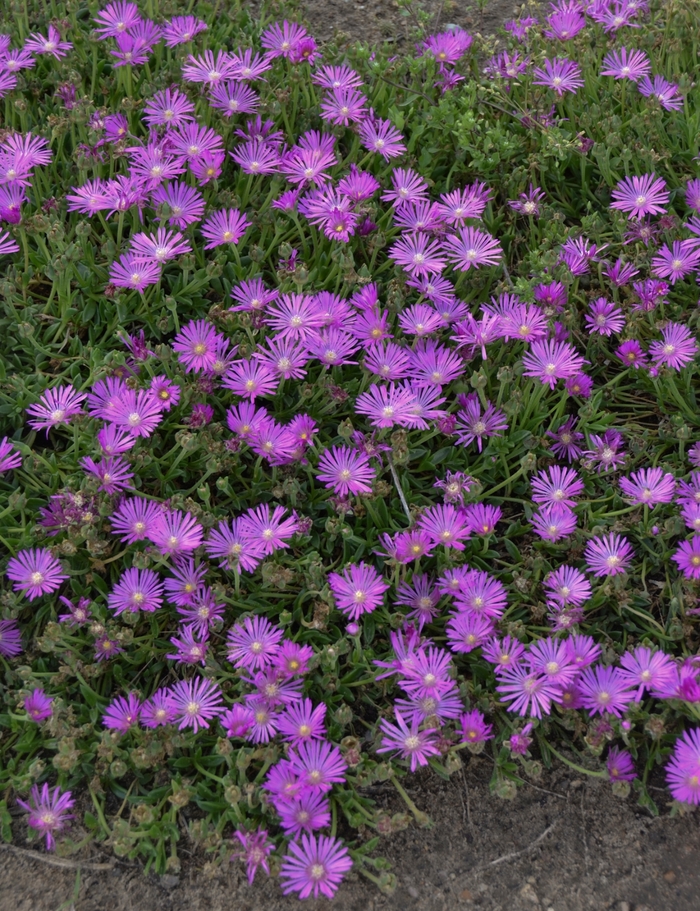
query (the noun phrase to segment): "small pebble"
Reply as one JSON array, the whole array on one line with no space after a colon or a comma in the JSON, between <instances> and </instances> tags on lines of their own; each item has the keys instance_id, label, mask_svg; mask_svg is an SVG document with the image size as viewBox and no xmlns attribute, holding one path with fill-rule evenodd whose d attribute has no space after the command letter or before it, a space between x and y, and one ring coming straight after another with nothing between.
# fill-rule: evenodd
<instances>
[{"instance_id":1,"label":"small pebble","mask_svg":"<svg viewBox=\"0 0 700 911\"><path fill-rule=\"evenodd\" d=\"M674 871L670 870L663 875L664 880L669 883L674 883L677 877Z\"/></svg>"}]
</instances>

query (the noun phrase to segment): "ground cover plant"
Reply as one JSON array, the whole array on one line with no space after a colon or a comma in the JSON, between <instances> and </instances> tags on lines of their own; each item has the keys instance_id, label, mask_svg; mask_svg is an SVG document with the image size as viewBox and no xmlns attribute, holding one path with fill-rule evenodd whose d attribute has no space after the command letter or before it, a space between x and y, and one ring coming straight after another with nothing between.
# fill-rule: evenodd
<instances>
[{"instance_id":1,"label":"ground cover plant","mask_svg":"<svg viewBox=\"0 0 700 911\"><path fill-rule=\"evenodd\" d=\"M697 405L700 232L696 3L593 2L561 4L508 23L498 45L455 28L439 30L417 9L415 54L317 44L301 25L272 15L255 22L245 11L197 6L197 18L173 4L20 5L6 22L0 42L0 250L3 350L0 366L3 581L1 601L0 832L6 841L24 832L67 854L94 842L162 872L179 869L178 843L185 833L218 863L233 854L255 872L278 874L285 893L332 896L352 865L389 891L394 880L381 859L380 837L413 820L430 824L401 783L419 765L449 777L469 750L493 757L493 788L504 797L555 761L610 780L612 789L655 812L648 777L661 765L679 811L700 803L700 664L697 633L700 568L700 420ZM386 816L371 797L376 782L391 782L406 803L407 814Z\"/></svg>"}]
</instances>

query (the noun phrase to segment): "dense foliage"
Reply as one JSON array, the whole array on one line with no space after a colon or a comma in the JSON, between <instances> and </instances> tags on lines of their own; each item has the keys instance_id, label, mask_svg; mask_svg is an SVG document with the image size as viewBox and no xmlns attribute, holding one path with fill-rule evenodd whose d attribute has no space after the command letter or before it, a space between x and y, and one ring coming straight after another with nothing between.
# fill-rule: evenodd
<instances>
[{"instance_id":1,"label":"dense foliage","mask_svg":"<svg viewBox=\"0 0 700 911\"><path fill-rule=\"evenodd\" d=\"M0 623L0 835L10 840L12 815L27 812L30 829L67 854L96 839L161 871L178 869L177 844L184 830L218 862L233 852L245 860L251 880L258 868L279 873L285 892L331 896L352 864L387 890L393 882L377 852L379 839L411 818L382 814L371 797L374 782L391 780L418 823L428 822L400 782L420 765L447 777L460 768L465 749L493 757L493 788L504 797L551 762L565 762L658 812L646 786L661 762L677 807L700 802L700 665L697 660L700 559L700 421L697 404L700 211L697 1L577 0L507 24L498 43L452 28L434 33L418 10L414 53L315 43L302 26L197 4L197 19L167 3L23 3L7 15L0 41L0 333L0 539L4 549Z\"/></svg>"}]
</instances>

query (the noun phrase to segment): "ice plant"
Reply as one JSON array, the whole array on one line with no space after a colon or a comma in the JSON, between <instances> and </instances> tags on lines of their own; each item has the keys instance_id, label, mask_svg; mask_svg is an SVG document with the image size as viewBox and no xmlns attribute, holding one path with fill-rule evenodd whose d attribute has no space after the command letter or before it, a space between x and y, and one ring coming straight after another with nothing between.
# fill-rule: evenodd
<instances>
[{"instance_id":1,"label":"ice plant","mask_svg":"<svg viewBox=\"0 0 700 911\"><path fill-rule=\"evenodd\" d=\"M18 805L29 813L27 824L44 836L47 850L55 850L55 845L54 833L62 831L73 816L69 811L75 805L70 791L63 791L58 787L50 789L48 783L44 783L40 789L38 785L32 786L29 801L17 800Z\"/></svg>"},{"instance_id":2,"label":"ice plant","mask_svg":"<svg viewBox=\"0 0 700 911\"><path fill-rule=\"evenodd\" d=\"M60 563L47 548L32 548L20 552L8 562L6 575L14 583L13 587L15 591L21 592L31 601L41 596L56 591L68 577L63 571Z\"/></svg>"}]
</instances>

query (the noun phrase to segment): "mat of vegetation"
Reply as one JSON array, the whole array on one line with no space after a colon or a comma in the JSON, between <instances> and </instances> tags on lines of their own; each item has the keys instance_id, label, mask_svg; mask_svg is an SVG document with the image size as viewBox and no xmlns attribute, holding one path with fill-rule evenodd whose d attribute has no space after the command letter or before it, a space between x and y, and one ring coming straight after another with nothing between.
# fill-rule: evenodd
<instances>
[{"instance_id":1,"label":"mat of vegetation","mask_svg":"<svg viewBox=\"0 0 700 911\"><path fill-rule=\"evenodd\" d=\"M465 750L490 756L493 792L503 796L562 762L656 812L648 778L661 763L678 812L700 803L700 601L700 415L697 408L700 211L697 3L567 2L506 23L500 49L456 27L436 31L417 8L414 55L322 45L297 23L198 3L196 16L165 2L43 5L26 0L8 15L0 42L0 303L1 540L4 550L0 630L3 704L0 719L0 835L10 841L20 816L47 847L68 855L93 842L160 872L177 872L181 827L217 860L238 855L249 873L274 873L287 894L331 897L352 866L389 892L395 880L381 856L381 837L424 815L406 791L406 776L425 765L446 779L460 769ZM379 782L395 788L407 811L389 816L372 795Z\"/></svg>"}]
</instances>

